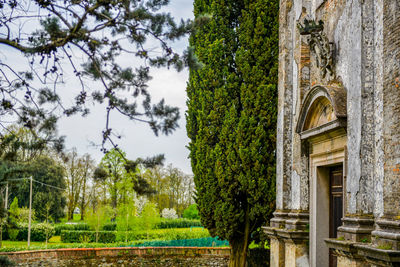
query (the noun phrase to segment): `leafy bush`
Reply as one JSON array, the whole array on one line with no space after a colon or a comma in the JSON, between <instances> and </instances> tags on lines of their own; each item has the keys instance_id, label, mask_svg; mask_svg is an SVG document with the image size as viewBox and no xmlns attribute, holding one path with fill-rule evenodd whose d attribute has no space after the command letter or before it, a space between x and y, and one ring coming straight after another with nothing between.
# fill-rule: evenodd
<instances>
[{"instance_id":1,"label":"leafy bush","mask_svg":"<svg viewBox=\"0 0 400 267\"><path fill-rule=\"evenodd\" d=\"M174 229L156 229L150 230L132 231L128 232L128 241L143 240L147 239L149 240L154 239L165 240L192 239L208 237L210 236L208 230L201 228L196 228L192 229L188 228L178 228ZM65 243L95 242L96 231L74 231L62 230L61 233L61 241ZM110 243L118 241L123 241L126 236L117 234L117 231L99 231L99 236L98 243Z\"/></svg>"},{"instance_id":2,"label":"leafy bush","mask_svg":"<svg viewBox=\"0 0 400 267\"><path fill-rule=\"evenodd\" d=\"M181 228L198 227L202 227L202 225L200 221L199 220L179 219L171 220L163 219L157 224L155 228L157 229L176 228Z\"/></svg>"},{"instance_id":3,"label":"leafy bush","mask_svg":"<svg viewBox=\"0 0 400 267\"><path fill-rule=\"evenodd\" d=\"M164 208L161 213L162 218L169 219L177 219L178 217L177 213L176 213L175 209L171 208L172 209L166 208Z\"/></svg>"},{"instance_id":4,"label":"leafy bush","mask_svg":"<svg viewBox=\"0 0 400 267\"><path fill-rule=\"evenodd\" d=\"M197 205L195 204L193 204L184 210L183 215L182 217L188 219L194 219L199 220L200 218L199 211L198 213Z\"/></svg>"},{"instance_id":5,"label":"leafy bush","mask_svg":"<svg viewBox=\"0 0 400 267\"><path fill-rule=\"evenodd\" d=\"M52 225L44 223L39 223L37 224L33 224L31 228L31 240L34 241L46 241L46 232L48 233L48 237L49 239L54 235L55 231L54 227ZM18 224L19 234L18 232L17 240L20 241L25 241L27 240L28 232L28 224L24 223L20 223L22 224Z\"/></svg>"},{"instance_id":6,"label":"leafy bush","mask_svg":"<svg viewBox=\"0 0 400 267\"><path fill-rule=\"evenodd\" d=\"M104 231L115 231L117 227L117 223L115 222L109 222L105 224L102 229Z\"/></svg>"},{"instance_id":7,"label":"leafy bush","mask_svg":"<svg viewBox=\"0 0 400 267\"><path fill-rule=\"evenodd\" d=\"M20 230L15 228L11 228L9 229L8 230L8 236L11 241L16 241L18 236L19 231Z\"/></svg>"},{"instance_id":8,"label":"leafy bush","mask_svg":"<svg viewBox=\"0 0 400 267\"><path fill-rule=\"evenodd\" d=\"M92 230L88 224L86 223L77 223L75 224L59 224L55 225L55 235L57 236L61 235L61 231L64 230L69 230L71 231L76 230L74 231L82 230L87 231Z\"/></svg>"},{"instance_id":9,"label":"leafy bush","mask_svg":"<svg viewBox=\"0 0 400 267\"><path fill-rule=\"evenodd\" d=\"M61 241L65 243L79 243L96 242L96 231L74 231L62 230L61 233ZM98 233L97 231L98 237L98 242L101 243L112 243L116 241L116 232L114 231L99 231Z\"/></svg>"},{"instance_id":10,"label":"leafy bush","mask_svg":"<svg viewBox=\"0 0 400 267\"><path fill-rule=\"evenodd\" d=\"M0 266L5 267L11 266L15 266L15 263L12 261L6 256L0 256Z\"/></svg>"},{"instance_id":11,"label":"leafy bush","mask_svg":"<svg viewBox=\"0 0 400 267\"><path fill-rule=\"evenodd\" d=\"M165 240L149 241L141 243L134 245L134 247L169 247L173 246L173 247L177 246L182 247L213 247L228 246L229 242L225 240L219 240L216 236L215 238L211 237L206 237L208 238L187 239L179 240Z\"/></svg>"}]
</instances>

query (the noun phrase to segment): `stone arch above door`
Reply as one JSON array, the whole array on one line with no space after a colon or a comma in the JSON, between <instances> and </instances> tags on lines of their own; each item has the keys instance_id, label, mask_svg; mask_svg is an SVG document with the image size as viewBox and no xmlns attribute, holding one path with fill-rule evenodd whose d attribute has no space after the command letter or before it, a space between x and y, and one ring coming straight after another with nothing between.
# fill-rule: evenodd
<instances>
[{"instance_id":1,"label":"stone arch above door","mask_svg":"<svg viewBox=\"0 0 400 267\"><path fill-rule=\"evenodd\" d=\"M315 86L307 93L302 104L299 118L296 129L296 132L300 134L301 139L306 139L341 127L345 129L347 115L346 92L343 88Z\"/></svg>"}]
</instances>

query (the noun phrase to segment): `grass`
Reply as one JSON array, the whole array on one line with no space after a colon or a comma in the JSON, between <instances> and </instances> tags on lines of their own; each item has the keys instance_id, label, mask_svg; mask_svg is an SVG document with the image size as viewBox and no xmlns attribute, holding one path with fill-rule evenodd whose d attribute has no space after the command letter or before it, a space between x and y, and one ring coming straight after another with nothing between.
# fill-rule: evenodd
<instances>
[{"instance_id":1,"label":"grass","mask_svg":"<svg viewBox=\"0 0 400 267\"><path fill-rule=\"evenodd\" d=\"M15 248L19 250L22 249L26 249L27 247L27 241L12 241L6 240L8 241L2 241L2 247L0 250L5 249ZM49 240L48 245L48 246L61 245L73 245L70 243L62 243L61 240L60 236L54 236ZM31 245L31 247L45 247L47 243L43 242L33 242L32 240Z\"/></svg>"}]
</instances>

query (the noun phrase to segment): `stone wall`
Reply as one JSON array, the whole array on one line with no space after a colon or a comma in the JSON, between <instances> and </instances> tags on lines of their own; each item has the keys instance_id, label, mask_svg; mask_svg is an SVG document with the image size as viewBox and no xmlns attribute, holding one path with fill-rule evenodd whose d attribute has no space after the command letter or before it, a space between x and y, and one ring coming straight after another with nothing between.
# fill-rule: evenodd
<instances>
[{"instance_id":1,"label":"stone wall","mask_svg":"<svg viewBox=\"0 0 400 267\"><path fill-rule=\"evenodd\" d=\"M209 248L187 247L147 247L142 248L86 248L66 249L48 250L28 251L5 253L0 253L0 255L6 255L19 266L63 267L88 266L104 267L109 266L177 266L181 267L210 266L228 266L230 252L229 248Z\"/></svg>"}]
</instances>

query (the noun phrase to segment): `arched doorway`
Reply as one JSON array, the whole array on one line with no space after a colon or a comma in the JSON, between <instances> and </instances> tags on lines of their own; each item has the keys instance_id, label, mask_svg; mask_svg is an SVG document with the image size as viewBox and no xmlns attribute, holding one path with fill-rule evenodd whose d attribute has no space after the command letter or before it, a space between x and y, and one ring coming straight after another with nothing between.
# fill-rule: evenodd
<instances>
[{"instance_id":1,"label":"arched doorway","mask_svg":"<svg viewBox=\"0 0 400 267\"><path fill-rule=\"evenodd\" d=\"M346 129L346 95L344 90L340 88L317 86L310 90L304 98L296 131L299 133L309 158L310 212L310 260L311 266L320 267L336 266L335 258L329 251L324 241L327 238L337 238L337 228L341 225L341 221L345 202L345 181L347 136Z\"/></svg>"}]
</instances>

